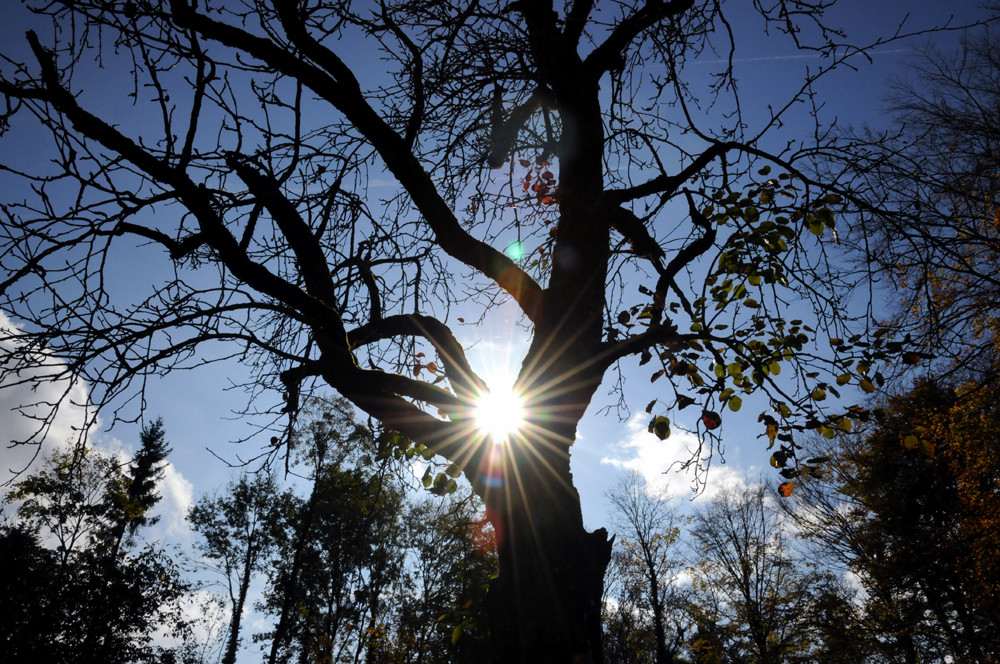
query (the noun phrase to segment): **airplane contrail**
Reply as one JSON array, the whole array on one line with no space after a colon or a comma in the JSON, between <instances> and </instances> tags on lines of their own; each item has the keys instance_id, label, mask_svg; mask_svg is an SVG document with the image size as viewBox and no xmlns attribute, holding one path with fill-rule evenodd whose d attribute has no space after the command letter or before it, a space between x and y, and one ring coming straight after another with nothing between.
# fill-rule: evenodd
<instances>
[{"instance_id":1,"label":"airplane contrail","mask_svg":"<svg viewBox=\"0 0 1000 664\"><path fill-rule=\"evenodd\" d=\"M732 58L733 63L757 62L772 61L784 61L802 59L811 59L823 57L820 53L801 53L799 54L783 55L748 57ZM887 50L868 52L868 56L908 53L913 52L913 49L891 49ZM708 65L715 64L727 64L731 61L727 59L717 59L704 61L698 60L692 64ZM860 55L864 52L860 51L853 55Z\"/></svg>"}]
</instances>

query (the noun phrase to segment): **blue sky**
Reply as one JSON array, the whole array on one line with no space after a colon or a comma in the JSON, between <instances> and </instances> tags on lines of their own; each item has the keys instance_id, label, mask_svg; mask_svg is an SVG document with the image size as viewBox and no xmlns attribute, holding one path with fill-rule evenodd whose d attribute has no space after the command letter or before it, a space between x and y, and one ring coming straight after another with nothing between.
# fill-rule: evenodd
<instances>
[{"instance_id":1,"label":"blue sky","mask_svg":"<svg viewBox=\"0 0 1000 664\"><path fill-rule=\"evenodd\" d=\"M232 387L245 381L248 372L238 362L229 361L193 371L177 373L150 383L147 389L147 417L162 416L174 451L165 486L161 535L176 542L186 541L181 516L193 497L222 485L235 471L222 461L254 457L267 436L247 443L232 443L252 433L253 426L238 415L246 403L246 393ZM617 400L609 395L614 377L611 373L581 424L579 440L573 451L574 475L583 500L585 519L592 528L607 521L604 494L622 469L636 469L653 482L669 481L675 495L686 497L691 477L662 475L696 443L690 435L678 433L662 443L646 432L645 404L655 395L646 375L632 359L622 364L628 385L625 402L632 413L621 418L603 411ZM901 66L925 40L921 38L874 49L871 63L859 58L856 71L842 71L824 80L817 91L824 102L823 117L840 125L884 124L882 99L888 78L901 75ZM820 59L790 51L786 40L771 39L747 30L739 34L737 66L743 98L753 114L767 113L767 105L800 81L805 70L822 66ZM848 0L838 4L833 21L843 27L849 40L860 44L893 31L906 14L911 13L909 27L940 25L955 11L957 23L982 15L974 2L943 3L937 0ZM459 334L472 348L470 356L476 369L499 377L516 371L528 341L515 311L505 307L491 313L483 326L459 326ZM723 433L726 449L726 466L716 460L709 476L710 487L766 472L767 458L752 415L728 418ZM120 425L108 432L103 426L94 432L93 442L104 449L132 451L137 445L139 425ZM119 286L127 292L132 279L143 279L147 257L140 248L123 253L116 269L123 279ZM20 400L18 391L0 391L1 430L14 437L29 424L9 411ZM45 445L51 448L62 444L72 436L79 409L71 405L60 418ZM22 11L14 10L0 26L0 43L21 43L26 18ZM4 450L0 456L0 469L22 468L29 458L19 450ZM32 136L15 134L3 140L7 149L31 150ZM956 41L956 33L943 33L933 39L942 46ZM15 195L0 179L0 198ZM74 387L78 400L85 399L86 385ZM797 128L789 125L783 135L794 136ZM100 94L96 84L87 94ZM703 65L712 68L711 57Z\"/></svg>"}]
</instances>

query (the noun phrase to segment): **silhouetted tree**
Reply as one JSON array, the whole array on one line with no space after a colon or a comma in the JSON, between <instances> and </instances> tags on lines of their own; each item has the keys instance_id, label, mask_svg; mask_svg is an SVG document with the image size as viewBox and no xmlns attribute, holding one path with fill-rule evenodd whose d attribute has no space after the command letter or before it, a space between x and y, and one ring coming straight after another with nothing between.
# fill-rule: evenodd
<instances>
[{"instance_id":1,"label":"silhouetted tree","mask_svg":"<svg viewBox=\"0 0 1000 664\"><path fill-rule=\"evenodd\" d=\"M957 50L929 46L911 62L911 72L897 83L888 100L894 121L889 131L868 130L850 138L847 168L855 177L853 189L862 203L849 237L878 278L899 298L895 325L921 343L923 352L903 358L915 365L932 356L947 360L939 366L990 373L998 368L991 363L996 356L1000 261L1000 118L995 111L1000 101L1000 59L997 48L1000 33L992 26L966 32Z\"/></svg>"},{"instance_id":2,"label":"silhouetted tree","mask_svg":"<svg viewBox=\"0 0 1000 664\"><path fill-rule=\"evenodd\" d=\"M764 391L762 429L786 456L795 455L790 436L797 430L836 427L845 415L824 412L824 398L838 388L817 371L832 361L841 380L872 390L882 349L853 345L839 318L848 289L813 245L830 234L842 204L837 182L810 177L807 167L829 136L819 127L792 141L780 131L809 97L819 77L863 53L826 25L827 0L753 2L753 19L740 26L717 0L434 3L412 0L357 4L325 1L54 0L35 7L55 29L27 35L25 50L2 60L0 125L7 140L31 139L32 150L3 150L2 177L19 192L2 207L0 308L22 326L0 335L7 354L0 368L0 385L85 383L98 412L112 407L152 375L237 356L253 369L254 395L282 394L264 408L295 415L302 395L324 382L378 422L406 453L443 457L453 473L463 473L484 502L497 534L499 571L488 600L494 654L502 662L600 661L602 579L612 550L605 531L586 532L568 460L579 422L609 369L634 357L665 387L650 429L662 438L670 434L669 409L698 403L694 420L708 454L726 408L735 412L748 395ZM468 302L470 321L504 298L520 309L531 336L515 387L526 403L526 423L512 445L497 448L473 425L473 406L488 389L465 357L453 305ZM736 83L738 55L765 35L825 58L783 100L762 94L756 113ZM124 253L144 267L127 289L113 288ZM815 324L793 320L787 305L802 299L815 307ZM54 414L43 409L39 437ZM443 473L432 486L455 487ZM828 354L825 337L841 339Z\"/></svg>"},{"instance_id":3,"label":"silhouetted tree","mask_svg":"<svg viewBox=\"0 0 1000 664\"><path fill-rule=\"evenodd\" d=\"M696 513L691 532L698 562L694 570L697 593L694 600L696 632L692 647L705 661L748 662L767 664L810 661L817 634L808 618L815 591L822 586L824 575L809 568L794 552L779 509L771 503L763 485L724 489L710 504Z\"/></svg>"},{"instance_id":4,"label":"silhouetted tree","mask_svg":"<svg viewBox=\"0 0 1000 664\"><path fill-rule=\"evenodd\" d=\"M266 473L251 475L243 474L218 494L201 498L189 511L188 520L202 539L196 546L206 560L216 567L226 585L231 613L226 647L222 660L223 664L233 664L236 660L241 638L241 625L247 597L251 584L271 561L276 551L276 540L290 512L291 495L280 490L273 476Z\"/></svg>"},{"instance_id":5,"label":"silhouetted tree","mask_svg":"<svg viewBox=\"0 0 1000 664\"><path fill-rule=\"evenodd\" d=\"M609 576L612 603L606 602L605 622L606 638L605 649L608 662L652 661L658 664L670 664L675 661L684 642L687 619L681 617L676 599L676 579L684 568L677 549L681 520L667 498L665 490L655 491L635 472L625 475L608 493L616 535ZM643 646L636 645L643 640L651 641ZM652 659L633 659L639 656Z\"/></svg>"},{"instance_id":6,"label":"silhouetted tree","mask_svg":"<svg viewBox=\"0 0 1000 664\"><path fill-rule=\"evenodd\" d=\"M794 503L794 512L807 535L822 545L821 549L855 574L864 591L862 607L869 638L889 662L916 662L931 657L990 663L1000 654L1000 635L995 618L1000 607L1000 559L996 524L1000 521L1000 458L991 442L998 438L997 390L971 384L955 389L931 380L918 382L911 391L889 399L871 428L859 434L836 439L825 452L833 457L830 476L807 483Z\"/></svg>"},{"instance_id":7,"label":"silhouetted tree","mask_svg":"<svg viewBox=\"0 0 1000 664\"><path fill-rule=\"evenodd\" d=\"M137 662L171 654L153 640L160 632L186 636L188 624L182 616L179 602L187 588L172 560L156 545L123 544L119 537L123 524L135 521L134 503L125 500L134 476L124 473L119 458L88 450L53 453L39 470L16 483L5 500L17 504L17 522L0 530L0 583L4 588L4 618L0 628L4 662ZM155 482L137 494L140 498L155 495ZM140 500L148 510L157 499Z\"/></svg>"}]
</instances>

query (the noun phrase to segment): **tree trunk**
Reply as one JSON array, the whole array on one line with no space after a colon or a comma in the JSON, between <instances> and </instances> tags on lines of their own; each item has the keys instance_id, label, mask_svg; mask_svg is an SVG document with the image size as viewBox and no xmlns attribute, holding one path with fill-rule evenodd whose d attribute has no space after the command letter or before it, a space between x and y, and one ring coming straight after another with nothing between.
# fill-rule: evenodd
<instances>
[{"instance_id":1,"label":"tree trunk","mask_svg":"<svg viewBox=\"0 0 1000 664\"><path fill-rule=\"evenodd\" d=\"M553 444L543 435L495 446L486 475L492 479L485 496L489 517L496 531L500 574L491 586L486 603L496 661L502 664L596 664L603 661L601 643L601 602L604 574L611 555L611 544L604 528L589 534L583 527L579 495L573 487L569 466L568 446Z\"/></svg>"},{"instance_id":2,"label":"tree trunk","mask_svg":"<svg viewBox=\"0 0 1000 664\"><path fill-rule=\"evenodd\" d=\"M242 578L240 579L236 597L233 603L233 614L231 620L230 633L228 638L226 651L221 664L235 664L240 632L242 614L254 566L254 554L250 549L254 545L250 544L246 553Z\"/></svg>"}]
</instances>

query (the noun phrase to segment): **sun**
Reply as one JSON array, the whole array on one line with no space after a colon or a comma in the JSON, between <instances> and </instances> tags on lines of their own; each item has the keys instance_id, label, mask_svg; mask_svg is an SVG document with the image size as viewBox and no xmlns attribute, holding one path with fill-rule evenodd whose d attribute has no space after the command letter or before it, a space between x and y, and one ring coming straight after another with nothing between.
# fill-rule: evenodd
<instances>
[{"instance_id":1,"label":"sun","mask_svg":"<svg viewBox=\"0 0 1000 664\"><path fill-rule=\"evenodd\" d=\"M507 441L513 433L522 427L524 423L524 412L522 399L510 389L501 389L482 395L475 406L475 422L480 431L490 435L495 443L499 444Z\"/></svg>"}]
</instances>

